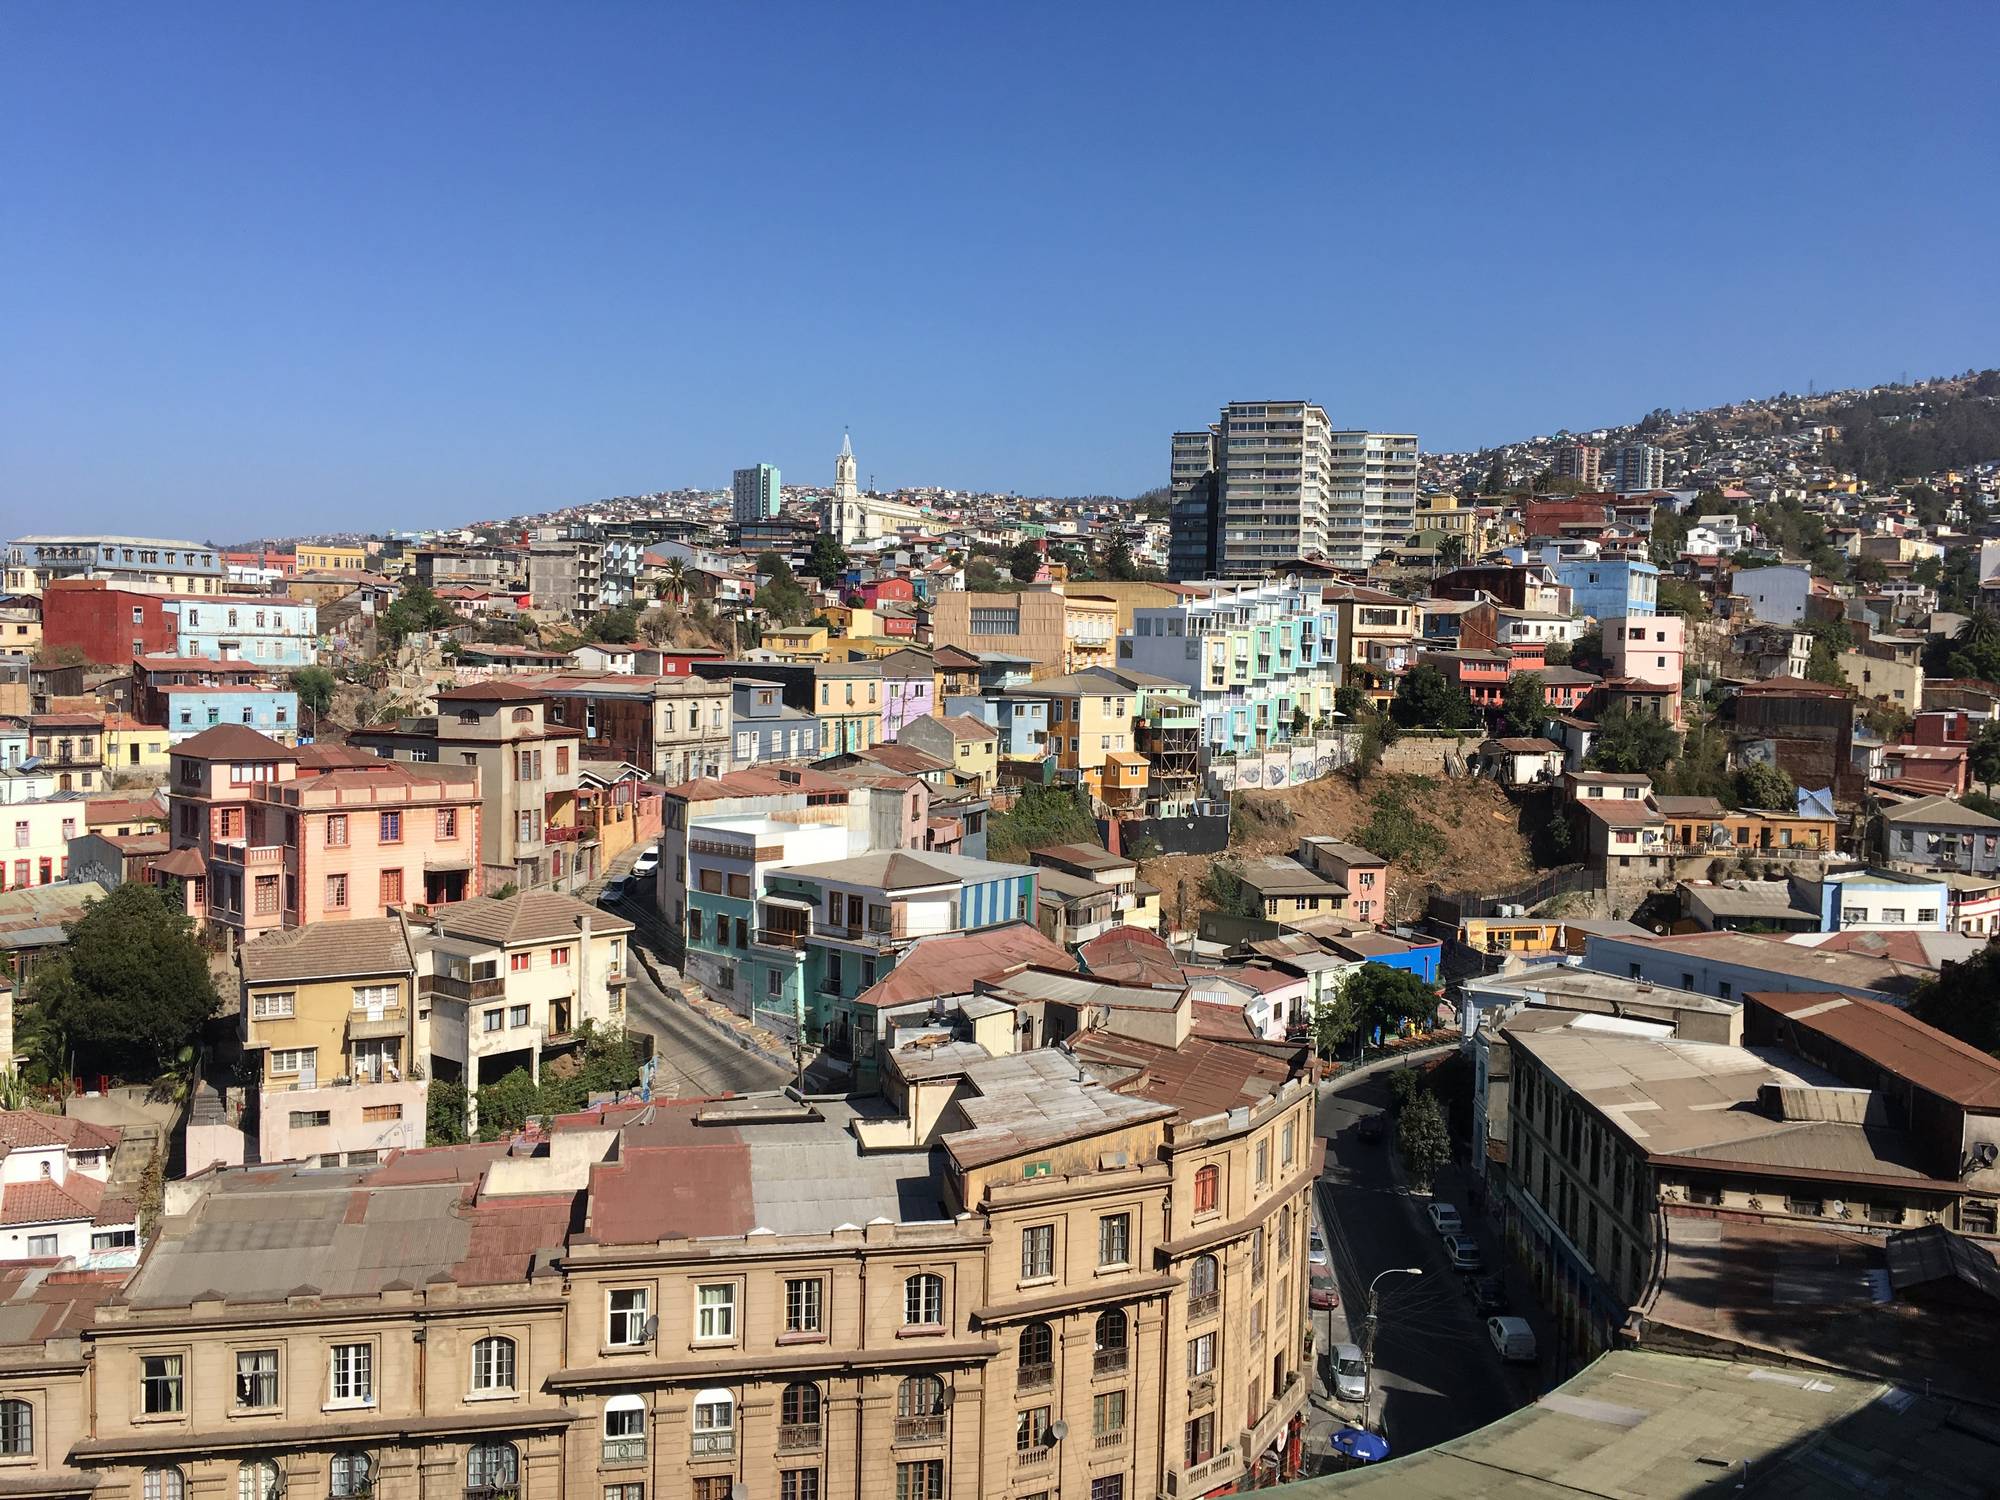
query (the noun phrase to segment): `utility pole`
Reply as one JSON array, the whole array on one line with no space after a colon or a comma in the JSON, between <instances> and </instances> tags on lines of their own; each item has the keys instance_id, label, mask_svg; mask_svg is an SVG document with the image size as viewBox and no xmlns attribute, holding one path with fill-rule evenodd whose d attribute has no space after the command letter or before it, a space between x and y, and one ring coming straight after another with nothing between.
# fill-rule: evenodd
<instances>
[{"instance_id":1,"label":"utility pole","mask_svg":"<svg viewBox=\"0 0 2000 1500\"><path fill-rule=\"evenodd\" d=\"M1368 1290L1368 1308L1364 1338L1364 1362L1370 1373L1370 1389L1373 1390L1373 1379L1374 1357L1378 1324L1379 1300L1377 1289L1380 1280L1391 1274L1407 1274L1420 1277L1424 1274L1421 1268L1409 1267L1405 1268L1389 1268L1379 1273L1371 1280Z\"/></svg>"}]
</instances>

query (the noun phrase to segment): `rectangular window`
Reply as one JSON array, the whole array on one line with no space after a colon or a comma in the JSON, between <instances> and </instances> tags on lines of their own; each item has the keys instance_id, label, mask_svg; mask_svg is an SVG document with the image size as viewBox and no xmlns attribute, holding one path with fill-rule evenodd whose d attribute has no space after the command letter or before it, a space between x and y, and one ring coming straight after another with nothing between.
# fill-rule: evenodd
<instances>
[{"instance_id":1,"label":"rectangular window","mask_svg":"<svg viewBox=\"0 0 2000 1500\"><path fill-rule=\"evenodd\" d=\"M315 1072L314 1061L316 1048L285 1049L279 1048L271 1051L271 1070L274 1075L306 1074Z\"/></svg>"},{"instance_id":2,"label":"rectangular window","mask_svg":"<svg viewBox=\"0 0 2000 1500\"><path fill-rule=\"evenodd\" d=\"M1281 1128L1280 1165L1288 1168L1293 1164L1295 1151L1295 1124L1289 1121Z\"/></svg>"},{"instance_id":3,"label":"rectangular window","mask_svg":"<svg viewBox=\"0 0 2000 1500\"><path fill-rule=\"evenodd\" d=\"M393 1008L398 1002L398 990L395 984L353 986L351 993L351 1008L360 1011Z\"/></svg>"},{"instance_id":4,"label":"rectangular window","mask_svg":"<svg viewBox=\"0 0 2000 1500\"><path fill-rule=\"evenodd\" d=\"M348 904L348 878L346 874L332 874L327 877L326 886L326 905L328 909L337 910L345 909Z\"/></svg>"},{"instance_id":5,"label":"rectangular window","mask_svg":"<svg viewBox=\"0 0 2000 1500\"><path fill-rule=\"evenodd\" d=\"M240 1409L258 1409L275 1407L278 1403L278 1351L274 1349L237 1351L236 1364L235 1406Z\"/></svg>"},{"instance_id":6,"label":"rectangular window","mask_svg":"<svg viewBox=\"0 0 2000 1500\"><path fill-rule=\"evenodd\" d=\"M570 949L566 946L551 948L550 953L550 962L552 966L567 966L570 961Z\"/></svg>"},{"instance_id":7,"label":"rectangular window","mask_svg":"<svg viewBox=\"0 0 2000 1500\"><path fill-rule=\"evenodd\" d=\"M379 813L379 842L386 844L400 843L402 839L402 818L400 812L391 811Z\"/></svg>"},{"instance_id":8,"label":"rectangular window","mask_svg":"<svg viewBox=\"0 0 2000 1500\"><path fill-rule=\"evenodd\" d=\"M822 1331L823 1282L818 1278L793 1278L786 1281L785 1331L789 1333L817 1333Z\"/></svg>"},{"instance_id":9,"label":"rectangular window","mask_svg":"<svg viewBox=\"0 0 2000 1500\"><path fill-rule=\"evenodd\" d=\"M481 1027L483 1033L496 1033L504 1029L505 1017L503 1008L495 1007L482 1012Z\"/></svg>"},{"instance_id":10,"label":"rectangular window","mask_svg":"<svg viewBox=\"0 0 2000 1500\"><path fill-rule=\"evenodd\" d=\"M524 951L509 954L509 972L528 972L532 966L532 952Z\"/></svg>"},{"instance_id":11,"label":"rectangular window","mask_svg":"<svg viewBox=\"0 0 2000 1500\"><path fill-rule=\"evenodd\" d=\"M290 1126L294 1129L320 1128L330 1126L332 1113L328 1110L290 1110Z\"/></svg>"},{"instance_id":12,"label":"rectangular window","mask_svg":"<svg viewBox=\"0 0 2000 1500\"><path fill-rule=\"evenodd\" d=\"M380 871L379 883L380 904L387 906L400 903L403 898L403 871L398 869Z\"/></svg>"},{"instance_id":13,"label":"rectangular window","mask_svg":"<svg viewBox=\"0 0 2000 1500\"><path fill-rule=\"evenodd\" d=\"M1038 1225L1024 1228L1022 1235L1021 1278L1025 1280L1051 1277L1054 1273L1053 1260L1055 1230L1053 1225Z\"/></svg>"},{"instance_id":14,"label":"rectangular window","mask_svg":"<svg viewBox=\"0 0 2000 1500\"><path fill-rule=\"evenodd\" d=\"M940 1458L897 1464L896 1500L944 1500L944 1462Z\"/></svg>"},{"instance_id":15,"label":"rectangular window","mask_svg":"<svg viewBox=\"0 0 2000 1500\"><path fill-rule=\"evenodd\" d=\"M726 1340L735 1338L736 1320L736 1286L732 1283L697 1286L697 1305L696 1338L703 1340Z\"/></svg>"},{"instance_id":16,"label":"rectangular window","mask_svg":"<svg viewBox=\"0 0 2000 1500\"><path fill-rule=\"evenodd\" d=\"M1255 1149L1255 1182L1259 1187L1268 1185L1270 1178L1270 1158L1269 1143L1268 1138L1257 1142Z\"/></svg>"},{"instance_id":17,"label":"rectangular window","mask_svg":"<svg viewBox=\"0 0 2000 1500\"><path fill-rule=\"evenodd\" d=\"M530 1025L530 1007L524 1004L509 1007L508 1016L508 1025L515 1028L524 1027Z\"/></svg>"},{"instance_id":18,"label":"rectangular window","mask_svg":"<svg viewBox=\"0 0 2000 1500\"><path fill-rule=\"evenodd\" d=\"M172 1354L141 1357L142 1411L148 1415L176 1414L184 1411L183 1355Z\"/></svg>"},{"instance_id":19,"label":"rectangular window","mask_svg":"<svg viewBox=\"0 0 2000 1500\"><path fill-rule=\"evenodd\" d=\"M386 1123L400 1121L402 1117L402 1104L397 1104L363 1106L362 1119L364 1123Z\"/></svg>"},{"instance_id":20,"label":"rectangular window","mask_svg":"<svg viewBox=\"0 0 2000 1500\"><path fill-rule=\"evenodd\" d=\"M446 808L437 810L435 838L440 841L447 841L457 838L457 809Z\"/></svg>"},{"instance_id":21,"label":"rectangular window","mask_svg":"<svg viewBox=\"0 0 2000 1500\"><path fill-rule=\"evenodd\" d=\"M1126 1394L1122 1389L1096 1395L1093 1399L1093 1432L1095 1436L1102 1437L1122 1433L1126 1424Z\"/></svg>"},{"instance_id":22,"label":"rectangular window","mask_svg":"<svg viewBox=\"0 0 2000 1500\"><path fill-rule=\"evenodd\" d=\"M608 1485L603 1488L603 1500L644 1500L644 1483L633 1482L619 1485Z\"/></svg>"},{"instance_id":23,"label":"rectangular window","mask_svg":"<svg viewBox=\"0 0 2000 1500\"><path fill-rule=\"evenodd\" d=\"M1214 1413L1205 1413L1187 1422L1185 1442L1185 1466L1190 1467L1207 1461L1214 1454Z\"/></svg>"},{"instance_id":24,"label":"rectangular window","mask_svg":"<svg viewBox=\"0 0 2000 1500\"><path fill-rule=\"evenodd\" d=\"M25 1238L26 1255L31 1258L54 1258L58 1253L58 1235L51 1233L46 1234L30 1234Z\"/></svg>"},{"instance_id":25,"label":"rectangular window","mask_svg":"<svg viewBox=\"0 0 2000 1500\"><path fill-rule=\"evenodd\" d=\"M1130 1262L1130 1214L1120 1213L1100 1217L1099 1266L1104 1267L1124 1265Z\"/></svg>"},{"instance_id":26,"label":"rectangular window","mask_svg":"<svg viewBox=\"0 0 2000 1500\"><path fill-rule=\"evenodd\" d=\"M1211 1331L1189 1341L1187 1348L1187 1374L1190 1379L1211 1373L1214 1369L1216 1349L1216 1335Z\"/></svg>"},{"instance_id":27,"label":"rectangular window","mask_svg":"<svg viewBox=\"0 0 2000 1500\"><path fill-rule=\"evenodd\" d=\"M820 1470L812 1469L780 1470L780 1500L821 1500Z\"/></svg>"},{"instance_id":28,"label":"rectangular window","mask_svg":"<svg viewBox=\"0 0 2000 1500\"><path fill-rule=\"evenodd\" d=\"M335 1344L331 1352L331 1372L330 1399L333 1404L364 1405L373 1404L373 1346L367 1343Z\"/></svg>"},{"instance_id":29,"label":"rectangular window","mask_svg":"<svg viewBox=\"0 0 2000 1500\"><path fill-rule=\"evenodd\" d=\"M648 1320L649 1294L645 1288L615 1289L608 1294L608 1324L607 1343L613 1346L630 1347L646 1343L645 1326Z\"/></svg>"},{"instance_id":30,"label":"rectangular window","mask_svg":"<svg viewBox=\"0 0 2000 1500\"><path fill-rule=\"evenodd\" d=\"M268 1019L291 1018L295 1013L295 995L291 992L259 994L253 998L253 1015L255 1019Z\"/></svg>"}]
</instances>

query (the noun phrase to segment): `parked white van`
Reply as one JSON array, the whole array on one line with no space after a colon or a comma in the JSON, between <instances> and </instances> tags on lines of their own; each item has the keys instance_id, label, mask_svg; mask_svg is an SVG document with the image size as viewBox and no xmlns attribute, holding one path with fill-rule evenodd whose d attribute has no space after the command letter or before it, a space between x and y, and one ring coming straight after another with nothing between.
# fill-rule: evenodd
<instances>
[{"instance_id":1,"label":"parked white van","mask_svg":"<svg viewBox=\"0 0 2000 1500\"><path fill-rule=\"evenodd\" d=\"M1496 1316L1488 1319L1486 1325L1489 1338L1495 1350L1505 1362L1534 1363L1538 1358L1535 1335L1530 1325L1522 1318L1510 1316Z\"/></svg>"}]
</instances>

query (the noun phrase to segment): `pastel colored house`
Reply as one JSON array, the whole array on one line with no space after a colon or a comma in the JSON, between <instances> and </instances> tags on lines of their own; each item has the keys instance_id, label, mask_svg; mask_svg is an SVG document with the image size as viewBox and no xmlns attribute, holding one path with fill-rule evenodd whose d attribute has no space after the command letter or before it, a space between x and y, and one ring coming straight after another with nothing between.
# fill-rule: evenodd
<instances>
[{"instance_id":1,"label":"pastel colored house","mask_svg":"<svg viewBox=\"0 0 2000 1500\"><path fill-rule=\"evenodd\" d=\"M164 686L154 690L163 702L166 728L175 745L219 725L238 725L287 744L296 740L299 724L299 698L294 690L255 686L187 686Z\"/></svg>"},{"instance_id":2,"label":"pastel colored house","mask_svg":"<svg viewBox=\"0 0 2000 1500\"><path fill-rule=\"evenodd\" d=\"M895 743L911 746L949 764L956 779L976 786L982 792L991 790L997 781L999 732L977 717L967 714L921 717L902 726Z\"/></svg>"},{"instance_id":3,"label":"pastel colored house","mask_svg":"<svg viewBox=\"0 0 2000 1500\"><path fill-rule=\"evenodd\" d=\"M882 710L881 739L896 741L904 728L939 711L938 674L935 663L928 654L912 650L899 650L878 659L876 663L882 683Z\"/></svg>"},{"instance_id":4,"label":"pastel colored house","mask_svg":"<svg viewBox=\"0 0 2000 1500\"><path fill-rule=\"evenodd\" d=\"M313 604L252 595L242 599L169 601L176 618L176 651L180 656L249 662L275 670L299 668L317 662L317 607Z\"/></svg>"}]
</instances>

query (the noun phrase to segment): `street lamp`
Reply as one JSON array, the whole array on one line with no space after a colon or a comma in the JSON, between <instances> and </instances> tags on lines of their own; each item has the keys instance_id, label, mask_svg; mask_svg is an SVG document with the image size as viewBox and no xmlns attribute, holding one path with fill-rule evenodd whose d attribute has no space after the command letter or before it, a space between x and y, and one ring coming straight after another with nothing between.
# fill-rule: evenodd
<instances>
[{"instance_id":1,"label":"street lamp","mask_svg":"<svg viewBox=\"0 0 2000 1500\"><path fill-rule=\"evenodd\" d=\"M1367 1295L1368 1304L1364 1360L1370 1372L1371 1388L1378 1317L1378 1298L1376 1288L1382 1278L1392 1274L1407 1274L1420 1277L1424 1274L1420 1267L1388 1268L1375 1276L1370 1282Z\"/></svg>"}]
</instances>

